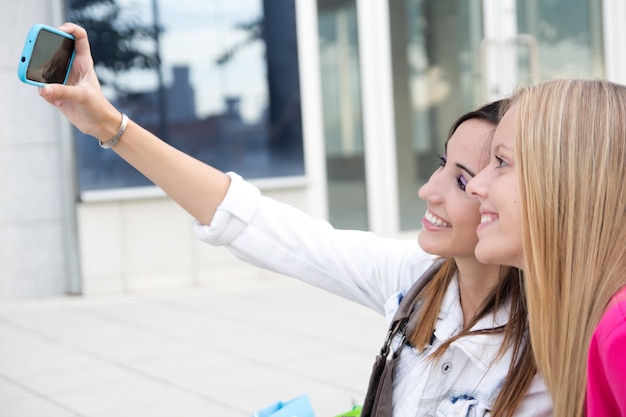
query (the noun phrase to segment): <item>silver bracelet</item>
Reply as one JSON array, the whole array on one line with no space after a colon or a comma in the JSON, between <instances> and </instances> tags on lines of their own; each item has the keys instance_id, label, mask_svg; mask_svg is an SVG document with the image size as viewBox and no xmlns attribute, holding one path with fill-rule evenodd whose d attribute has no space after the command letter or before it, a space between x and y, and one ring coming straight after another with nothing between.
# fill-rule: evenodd
<instances>
[{"instance_id":1,"label":"silver bracelet","mask_svg":"<svg viewBox=\"0 0 626 417\"><path fill-rule=\"evenodd\" d=\"M128 121L128 116L124 113L122 113L122 119L120 127L116 135L110 140L106 142L103 142L99 140L99 145L103 148L107 149L111 148L117 144L124 133L125 132Z\"/></svg>"}]
</instances>

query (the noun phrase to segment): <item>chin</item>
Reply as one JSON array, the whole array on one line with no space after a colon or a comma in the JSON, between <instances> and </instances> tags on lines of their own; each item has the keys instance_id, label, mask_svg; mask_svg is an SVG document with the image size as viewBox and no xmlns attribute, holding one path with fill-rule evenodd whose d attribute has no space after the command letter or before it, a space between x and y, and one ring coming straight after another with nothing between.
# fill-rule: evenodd
<instances>
[{"instance_id":1,"label":"chin","mask_svg":"<svg viewBox=\"0 0 626 417\"><path fill-rule=\"evenodd\" d=\"M475 249L475 257L481 262L487 264L504 264L501 259L496 259L499 258L494 251L489 249L484 243L479 242Z\"/></svg>"},{"instance_id":2,"label":"chin","mask_svg":"<svg viewBox=\"0 0 626 417\"><path fill-rule=\"evenodd\" d=\"M428 237L429 236L425 236L423 232L419 232L417 239L418 244L425 252L430 253L436 252L436 248L440 246L436 240Z\"/></svg>"},{"instance_id":3,"label":"chin","mask_svg":"<svg viewBox=\"0 0 626 417\"><path fill-rule=\"evenodd\" d=\"M424 241L418 240L418 244L423 251L429 254L441 257L452 257L456 256L453 250L447 245L440 243L429 241Z\"/></svg>"},{"instance_id":4,"label":"chin","mask_svg":"<svg viewBox=\"0 0 626 417\"><path fill-rule=\"evenodd\" d=\"M509 255L509 254L503 252L503 247L496 245L489 246L484 242L479 242L475 249L475 256L481 263L504 265L518 268L523 270L523 256L520 256L518 253Z\"/></svg>"}]
</instances>

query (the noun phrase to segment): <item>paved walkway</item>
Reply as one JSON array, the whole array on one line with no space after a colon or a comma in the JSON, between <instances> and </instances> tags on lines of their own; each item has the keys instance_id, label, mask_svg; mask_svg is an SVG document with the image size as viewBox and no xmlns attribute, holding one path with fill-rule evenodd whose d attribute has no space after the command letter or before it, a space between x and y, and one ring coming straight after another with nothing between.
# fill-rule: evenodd
<instances>
[{"instance_id":1,"label":"paved walkway","mask_svg":"<svg viewBox=\"0 0 626 417\"><path fill-rule=\"evenodd\" d=\"M308 394L318 417L332 417L362 400L373 360L386 333L384 319L372 311L310 286L284 277L265 276L227 288L192 287L79 297L60 297L0 302L0 417L162 417L249 417L252 412L280 399L288 399L304 393Z\"/></svg>"}]
</instances>

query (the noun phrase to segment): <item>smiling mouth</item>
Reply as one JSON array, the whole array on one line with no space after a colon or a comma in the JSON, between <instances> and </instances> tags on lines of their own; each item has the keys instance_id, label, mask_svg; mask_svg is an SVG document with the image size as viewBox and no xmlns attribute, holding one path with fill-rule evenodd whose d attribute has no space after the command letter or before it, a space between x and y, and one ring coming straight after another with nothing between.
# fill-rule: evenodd
<instances>
[{"instance_id":1,"label":"smiling mouth","mask_svg":"<svg viewBox=\"0 0 626 417\"><path fill-rule=\"evenodd\" d=\"M427 211L424 216L424 219L430 224L439 227L451 227L450 223L446 222L429 211Z\"/></svg>"},{"instance_id":2,"label":"smiling mouth","mask_svg":"<svg viewBox=\"0 0 626 417\"><path fill-rule=\"evenodd\" d=\"M497 219L497 215L491 214L482 214L480 220L480 224L483 224L491 222Z\"/></svg>"}]
</instances>

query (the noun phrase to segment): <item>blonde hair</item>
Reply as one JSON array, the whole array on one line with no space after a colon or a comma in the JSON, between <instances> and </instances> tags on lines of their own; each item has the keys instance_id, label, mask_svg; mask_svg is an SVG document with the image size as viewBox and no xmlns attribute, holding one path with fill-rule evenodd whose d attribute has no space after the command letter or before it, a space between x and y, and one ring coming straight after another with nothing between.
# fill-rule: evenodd
<instances>
[{"instance_id":1,"label":"blonde hair","mask_svg":"<svg viewBox=\"0 0 626 417\"><path fill-rule=\"evenodd\" d=\"M576 417L585 415L587 355L592 334L612 296L626 283L626 135L626 87L599 80L554 80L518 90L512 100L517 117L515 127L516 159L521 205L524 251L526 263L525 277L531 341L539 369L554 400L554 417Z\"/></svg>"}]
</instances>

